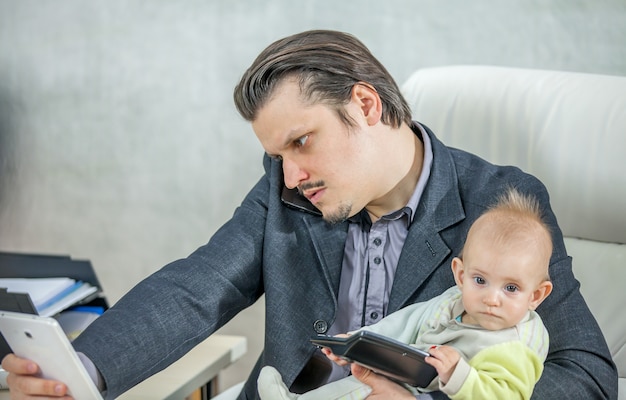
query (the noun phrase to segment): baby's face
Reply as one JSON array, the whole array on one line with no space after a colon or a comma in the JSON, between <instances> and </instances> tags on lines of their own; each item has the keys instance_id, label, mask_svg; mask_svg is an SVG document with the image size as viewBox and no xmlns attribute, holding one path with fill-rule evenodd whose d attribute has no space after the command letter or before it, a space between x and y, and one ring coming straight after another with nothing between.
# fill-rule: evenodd
<instances>
[{"instance_id":1,"label":"baby's face","mask_svg":"<svg viewBox=\"0 0 626 400\"><path fill-rule=\"evenodd\" d=\"M534 310L544 298L542 290L543 285L551 285L546 280L546 267L549 261L549 256L520 244L513 244L504 248L497 246L492 242L478 240L464 250L463 260L455 259L457 279L462 291L462 301L467 314L463 316L463 322L478 325L490 330L498 330L511 327L519 323L529 310Z\"/></svg>"}]
</instances>

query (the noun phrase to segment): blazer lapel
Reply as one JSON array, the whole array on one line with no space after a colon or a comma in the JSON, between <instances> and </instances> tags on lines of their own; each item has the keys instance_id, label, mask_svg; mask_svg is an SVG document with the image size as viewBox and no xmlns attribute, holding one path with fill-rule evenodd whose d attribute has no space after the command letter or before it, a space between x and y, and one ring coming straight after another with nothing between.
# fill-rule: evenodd
<instances>
[{"instance_id":1,"label":"blazer lapel","mask_svg":"<svg viewBox=\"0 0 626 400\"><path fill-rule=\"evenodd\" d=\"M326 222L320 217L314 217L304 219L311 236L317 257L319 260L319 266L329 288L334 295L332 300L336 303L337 294L338 294L342 263L343 262L345 242L347 237L348 223L344 222L336 225L332 225Z\"/></svg>"},{"instance_id":2,"label":"blazer lapel","mask_svg":"<svg viewBox=\"0 0 626 400\"><path fill-rule=\"evenodd\" d=\"M402 307L407 301L424 283L428 277L446 258L450 253L449 247L444 243L439 234L426 224L414 221L408 235L399 260L389 301L388 309L388 313L395 311Z\"/></svg>"},{"instance_id":3,"label":"blazer lapel","mask_svg":"<svg viewBox=\"0 0 626 400\"><path fill-rule=\"evenodd\" d=\"M457 176L452 157L449 151L432 133L428 128L424 127L431 140L433 155L433 162L428 183L421 198L400 256L388 305L388 313L395 311L403 306L424 283L434 270L442 264L450 254L451 250L441 237L440 232L465 218L465 214L457 185Z\"/></svg>"}]
</instances>

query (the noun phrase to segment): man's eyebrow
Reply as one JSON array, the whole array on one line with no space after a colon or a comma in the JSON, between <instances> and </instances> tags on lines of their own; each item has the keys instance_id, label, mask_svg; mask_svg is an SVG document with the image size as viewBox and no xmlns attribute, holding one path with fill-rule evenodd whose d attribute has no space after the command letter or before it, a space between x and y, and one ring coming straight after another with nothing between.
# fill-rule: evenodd
<instances>
[{"instance_id":1,"label":"man's eyebrow","mask_svg":"<svg viewBox=\"0 0 626 400\"><path fill-rule=\"evenodd\" d=\"M280 157L280 151L288 147L294 140L302 135L301 133L306 129L303 128L295 128L290 130L287 134L287 136L284 141L280 148L274 150L277 152L270 152L266 150L266 154L272 158L276 157Z\"/></svg>"},{"instance_id":2,"label":"man's eyebrow","mask_svg":"<svg viewBox=\"0 0 626 400\"><path fill-rule=\"evenodd\" d=\"M289 146L294 140L302 135L306 130L303 126L298 128L294 128L290 130L287 134L287 136L283 144L282 148L285 148Z\"/></svg>"}]
</instances>

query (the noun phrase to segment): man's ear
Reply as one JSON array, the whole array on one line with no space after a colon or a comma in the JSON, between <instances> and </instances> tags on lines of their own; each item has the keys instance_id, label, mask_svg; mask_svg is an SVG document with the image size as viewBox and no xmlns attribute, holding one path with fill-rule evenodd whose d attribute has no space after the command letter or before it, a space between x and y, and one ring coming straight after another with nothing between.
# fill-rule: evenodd
<instances>
[{"instance_id":1,"label":"man's ear","mask_svg":"<svg viewBox=\"0 0 626 400\"><path fill-rule=\"evenodd\" d=\"M357 82L352 89L352 100L357 104L366 120L368 125L372 126L379 122L382 116L382 103L380 97L375 89L369 84L362 82Z\"/></svg>"},{"instance_id":2,"label":"man's ear","mask_svg":"<svg viewBox=\"0 0 626 400\"><path fill-rule=\"evenodd\" d=\"M463 284L464 270L463 263L462 259L458 257L454 257L452 261L451 266L454 277L456 284L459 288L463 288Z\"/></svg>"},{"instance_id":3,"label":"man's ear","mask_svg":"<svg viewBox=\"0 0 626 400\"><path fill-rule=\"evenodd\" d=\"M548 281L542 281L537 288L533 291L532 296L530 300L529 306L529 310L535 310L548 296L551 292L553 288L552 282Z\"/></svg>"}]
</instances>

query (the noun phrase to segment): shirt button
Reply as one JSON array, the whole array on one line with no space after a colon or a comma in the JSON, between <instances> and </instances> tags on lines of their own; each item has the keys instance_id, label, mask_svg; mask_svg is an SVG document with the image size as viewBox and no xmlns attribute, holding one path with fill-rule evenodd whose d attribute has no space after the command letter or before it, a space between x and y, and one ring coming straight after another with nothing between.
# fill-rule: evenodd
<instances>
[{"instance_id":1,"label":"shirt button","mask_svg":"<svg viewBox=\"0 0 626 400\"><path fill-rule=\"evenodd\" d=\"M376 246L380 246L380 245L382 242L383 241L379 238L375 238L373 242Z\"/></svg>"},{"instance_id":2,"label":"shirt button","mask_svg":"<svg viewBox=\"0 0 626 400\"><path fill-rule=\"evenodd\" d=\"M375 320L376 319L378 318L379 314L376 312L372 312L370 315L371 318Z\"/></svg>"},{"instance_id":3,"label":"shirt button","mask_svg":"<svg viewBox=\"0 0 626 400\"><path fill-rule=\"evenodd\" d=\"M373 260L376 265L379 265L381 262L381 258L377 256L378 257L373 258L375 259Z\"/></svg>"},{"instance_id":4,"label":"shirt button","mask_svg":"<svg viewBox=\"0 0 626 400\"><path fill-rule=\"evenodd\" d=\"M328 325L326 321L322 320L316 320L313 325L315 332L319 334L323 334L327 332L328 328Z\"/></svg>"}]
</instances>

